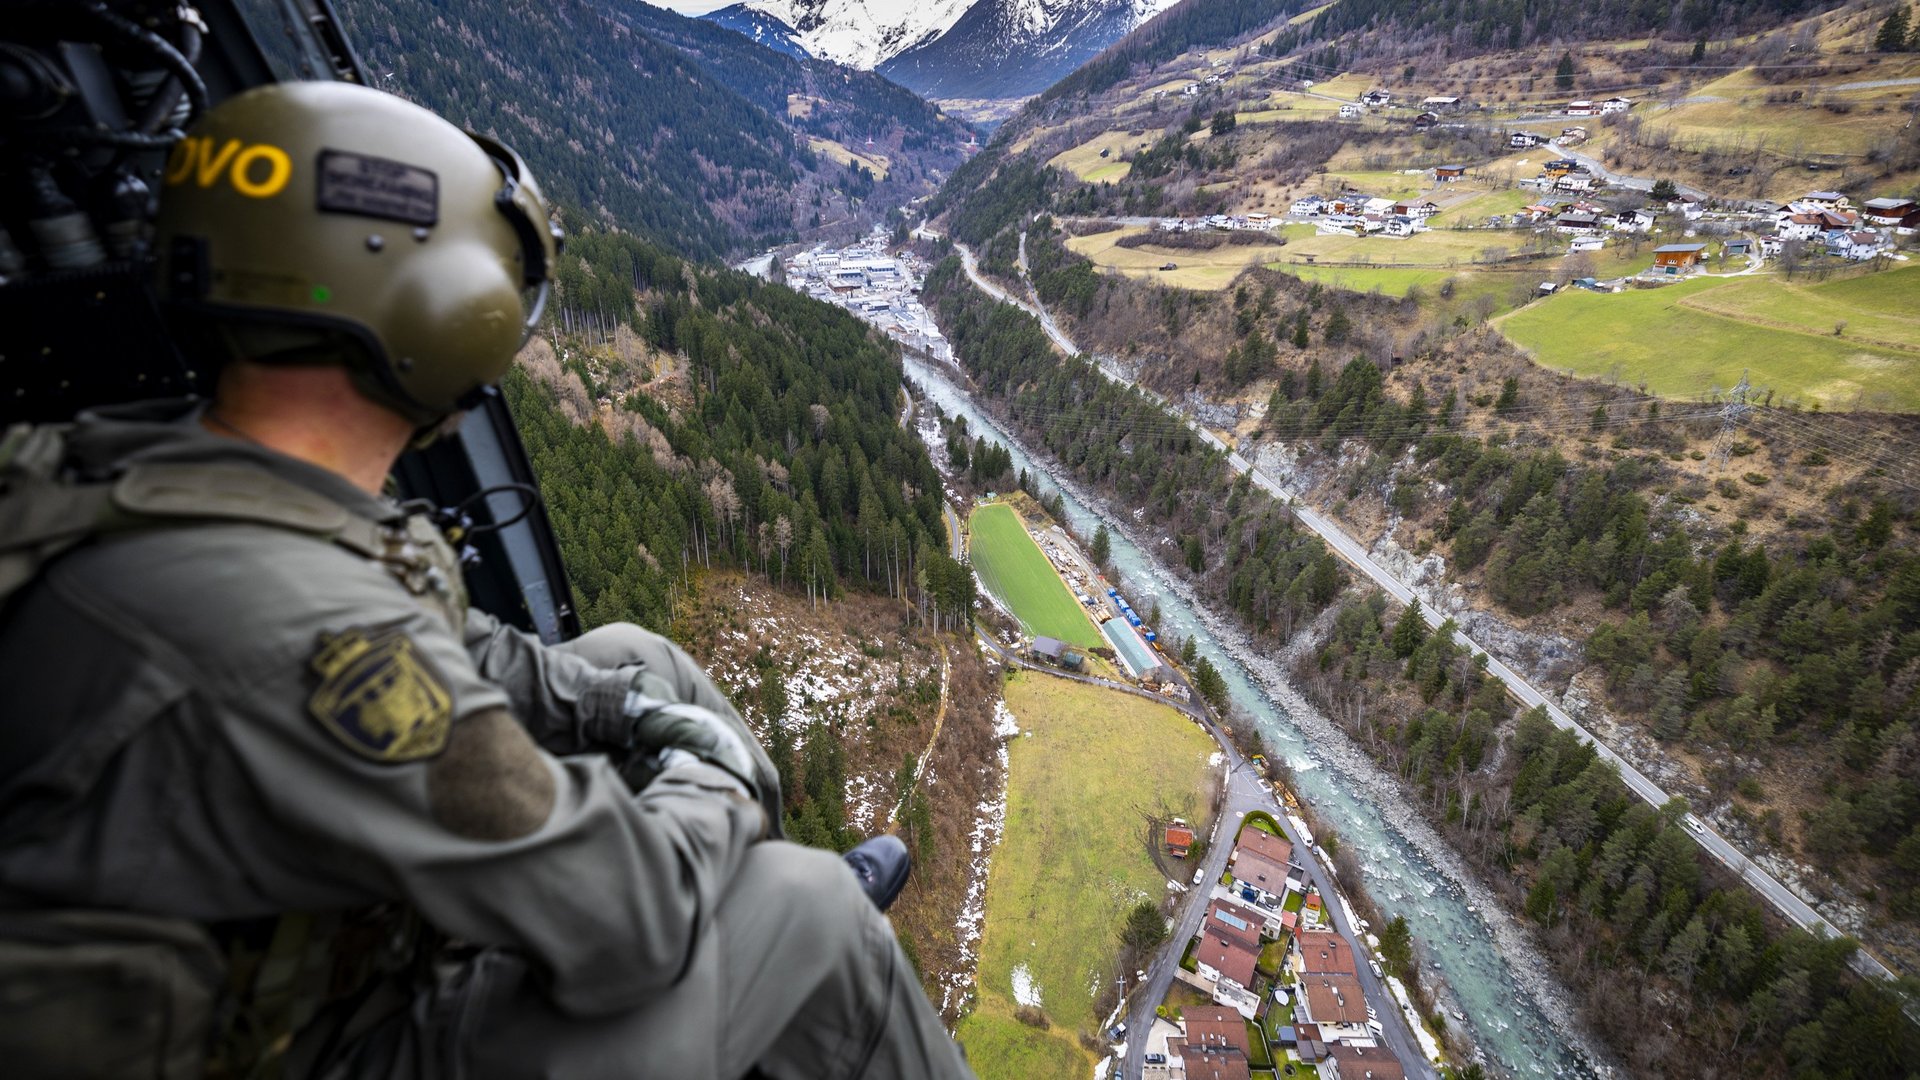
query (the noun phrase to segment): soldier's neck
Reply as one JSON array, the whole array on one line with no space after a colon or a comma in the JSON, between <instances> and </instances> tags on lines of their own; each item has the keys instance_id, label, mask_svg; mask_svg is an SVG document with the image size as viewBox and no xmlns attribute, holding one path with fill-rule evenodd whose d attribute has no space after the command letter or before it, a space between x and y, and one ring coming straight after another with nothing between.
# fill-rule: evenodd
<instances>
[{"instance_id":1,"label":"soldier's neck","mask_svg":"<svg viewBox=\"0 0 1920 1080\"><path fill-rule=\"evenodd\" d=\"M213 403L201 419L204 427L214 434L251 441L264 447L335 472L369 493L379 494L396 459L412 438L413 428L407 420L359 395L344 368L329 366L272 367L242 362L231 364L223 371Z\"/></svg>"}]
</instances>

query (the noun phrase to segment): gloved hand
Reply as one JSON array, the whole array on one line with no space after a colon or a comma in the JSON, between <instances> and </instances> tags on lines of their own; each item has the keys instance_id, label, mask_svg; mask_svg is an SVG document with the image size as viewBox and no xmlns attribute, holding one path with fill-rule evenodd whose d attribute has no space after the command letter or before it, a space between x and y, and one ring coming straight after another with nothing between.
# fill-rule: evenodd
<instances>
[{"instance_id":1,"label":"gloved hand","mask_svg":"<svg viewBox=\"0 0 1920 1080\"><path fill-rule=\"evenodd\" d=\"M754 759L741 737L722 718L702 706L654 698L631 689L622 710L628 723L626 748L655 754L663 768L671 767L682 753L724 770L742 785L743 793L750 799L759 800Z\"/></svg>"}]
</instances>

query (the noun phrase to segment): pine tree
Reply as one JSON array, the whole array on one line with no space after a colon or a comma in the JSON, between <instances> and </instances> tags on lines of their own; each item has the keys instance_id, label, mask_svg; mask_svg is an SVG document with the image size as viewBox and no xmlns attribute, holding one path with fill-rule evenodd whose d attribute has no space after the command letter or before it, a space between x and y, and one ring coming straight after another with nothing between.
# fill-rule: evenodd
<instances>
[{"instance_id":1,"label":"pine tree","mask_svg":"<svg viewBox=\"0 0 1920 1080\"><path fill-rule=\"evenodd\" d=\"M1896 7L1888 14L1875 39L1875 49L1884 52L1898 52L1908 49L1909 18L1908 9L1904 4Z\"/></svg>"},{"instance_id":2,"label":"pine tree","mask_svg":"<svg viewBox=\"0 0 1920 1080\"><path fill-rule=\"evenodd\" d=\"M1407 659L1426 641L1427 631L1420 602L1416 597L1404 610L1391 635L1390 645L1396 657Z\"/></svg>"},{"instance_id":3,"label":"pine tree","mask_svg":"<svg viewBox=\"0 0 1920 1080\"><path fill-rule=\"evenodd\" d=\"M1555 72L1555 80L1557 88L1562 91L1569 91L1573 89L1574 83L1575 66L1570 51L1563 53Z\"/></svg>"},{"instance_id":4,"label":"pine tree","mask_svg":"<svg viewBox=\"0 0 1920 1080\"><path fill-rule=\"evenodd\" d=\"M1703 35L1696 41L1691 54L1690 63L1700 63L1706 56L1707 38Z\"/></svg>"},{"instance_id":5,"label":"pine tree","mask_svg":"<svg viewBox=\"0 0 1920 1080\"><path fill-rule=\"evenodd\" d=\"M1293 345L1297 348L1306 349L1310 344L1307 311L1303 308L1300 312L1295 324L1292 340Z\"/></svg>"},{"instance_id":6,"label":"pine tree","mask_svg":"<svg viewBox=\"0 0 1920 1080\"><path fill-rule=\"evenodd\" d=\"M1097 528L1091 544L1091 555L1096 565L1103 567L1107 565L1111 552L1111 541L1110 534L1105 524L1101 523Z\"/></svg>"},{"instance_id":7,"label":"pine tree","mask_svg":"<svg viewBox=\"0 0 1920 1080\"><path fill-rule=\"evenodd\" d=\"M1351 320L1342 307L1336 306L1323 331L1323 340L1330 345L1337 345L1346 341L1351 331Z\"/></svg>"}]
</instances>

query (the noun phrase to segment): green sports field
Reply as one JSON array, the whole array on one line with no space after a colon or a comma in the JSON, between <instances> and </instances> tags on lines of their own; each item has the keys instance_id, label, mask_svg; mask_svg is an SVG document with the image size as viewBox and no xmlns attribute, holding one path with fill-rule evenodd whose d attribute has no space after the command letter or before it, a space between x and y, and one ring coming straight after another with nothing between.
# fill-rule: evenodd
<instances>
[{"instance_id":1,"label":"green sports field","mask_svg":"<svg viewBox=\"0 0 1920 1080\"><path fill-rule=\"evenodd\" d=\"M1547 368L1634 385L1643 383L1660 396L1693 400L1715 387L1730 388L1748 370L1754 386L1773 390L1776 397L1838 410L1859 408L1906 412L1920 411L1920 351L1898 347L1909 332L1897 300L1916 284L1909 269L1800 288L1773 277L1696 280L1663 288L1606 295L1574 290L1523 307L1500 321L1501 330ZM1836 337L1833 324L1848 319L1846 332Z\"/></svg>"},{"instance_id":2,"label":"green sports field","mask_svg":"<svg viewBox=\"0 0 1920 1080\"><path fill-rule=\"evenodd\" d=\"M1020 516L1006 504L990 504L977 508L971 516L970 554L974 566L985 586L1011 610L1030 634L1053 637L1072 645L1088 648L1106 645L1104 639L1028 533Z\"/></svg>"}]
</instances>

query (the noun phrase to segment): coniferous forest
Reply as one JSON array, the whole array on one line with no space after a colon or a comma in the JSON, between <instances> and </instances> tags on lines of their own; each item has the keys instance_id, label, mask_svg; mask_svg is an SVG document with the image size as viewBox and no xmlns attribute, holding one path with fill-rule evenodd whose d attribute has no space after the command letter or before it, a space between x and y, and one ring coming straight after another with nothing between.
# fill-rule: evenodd
<instances>
[{"instance_id":1,"label":"coniferous forest","mask_svg":"<svg viewBox=\"0 0 1920 1080\"><path fill-rule=\"evenodd\" d=\"M554 315L568 351L530 356L508 381L510 399L561 539L577 601L588 626L627 618L665 629L694 565L746 568L825 604L848 587L906 599L929 623L963 625L972 609L972 577L946 553L939 480L924 446L897 421L903 401L898 354L849 314L748 275L691 264L630 236L591 231L570 239ZM624 363L593 344L617 339L637 346Z\"/></svg>"}]
</instances>

